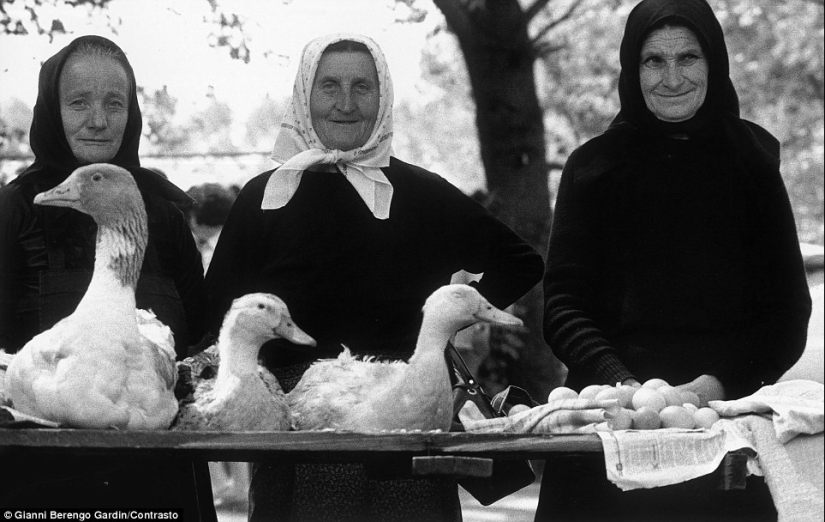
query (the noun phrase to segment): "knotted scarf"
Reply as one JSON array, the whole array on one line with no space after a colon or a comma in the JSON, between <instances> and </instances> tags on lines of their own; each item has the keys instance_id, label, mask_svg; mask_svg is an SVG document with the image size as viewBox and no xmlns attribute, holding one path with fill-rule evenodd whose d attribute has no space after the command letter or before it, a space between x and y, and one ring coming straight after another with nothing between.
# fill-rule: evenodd
<instances>
[{"instance_id":1,"label":"knotted scarf","mask_svg":"<svg viewBox=\"0 0 825 522\"><path fill-rule=\"evenodd\" d=\"M299 71L296 76L291 103L287 109L280 128L271 158L282 165L270 177L266 186L261 206L264 210L281 208L288 203L298 188L304 170L316 165L335 165L344 175L376 218L387 220L394 188L379 168L388 166L392 150L393 123L392 118L393 92L392 82L384 55L376 43L365 36L353 34L334 34L318 38L308 43L302 53ZM367 142L361 147L347 151L326 148L318 137L312 123L310 112L310 95L317 68L323 52L330 45L345 39L365 44L374 59L379 81L380 102L375 126Z\"/></svg>"}]
</instances>

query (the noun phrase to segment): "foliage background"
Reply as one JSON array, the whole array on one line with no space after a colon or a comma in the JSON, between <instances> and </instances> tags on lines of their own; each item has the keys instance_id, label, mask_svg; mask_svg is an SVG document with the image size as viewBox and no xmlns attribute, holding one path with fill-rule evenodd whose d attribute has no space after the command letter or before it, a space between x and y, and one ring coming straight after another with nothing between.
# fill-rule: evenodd
<instances>
[{"instance_id":1,"label":"foliage background","mask_svg":"<svg viewBox=\"0 0 825 522\"><path fill-rule=\"evenodd\" d=\"M801 240L823 243L823 2L800 0L757 1L749 0L709 0L725 29L734 81L740 96L743 116L761 124L779 138L783 147L783 172L797 217ZM442 174L468 193L487 188L478 150L474 105L461 52L437 8L428 1L375 0L359 4L396 22L388 30L402 30L405 25L423 24L428 34L420 49L420 77L416 96L401 97L396 105L397 135L394 145L399 156ZM165 86L140 90L145 117L143 153L185 185L206 181L242 182L266 165L266 150L272 145L286 95L263 96L242 122L232 100L195 86L190 93L173 93ZM618 47L625 18L636 1L584 0L570 19L554 27L544 38L536 62L537 89L544 113L549 166L560 166L575 147L603 130L617 110ZM1 54L25 51L32 38L44 40L66 35L73 37L84 32L84 17L105 21L114 40L131 25L146 24L148 20L120 18L116 6L125 0L0 0ZM188 16L186 22L204 25L203 47L219 48L244 64L285 59L256 32L250 8L256 3L233 0L189 0L187 12L170 2L169 15ZM25 160L10 161L28 155L27 137L32 108L18 98L0 99L0 176L10 177ZM535 34L572 2L561 0L549 3L530 26ZM239 169L235 176L201 170L189 175L183 173L204 160L200 154L214 154L220 170ZM180 115L184 97L199 96L197 111ZM282 3L294 10L301 4L310 5L318 0L295 0ZM196 156L168 161L171 154ZM17 80L0 71L2 82ZM551 172L551 185L557 181L558 173Z\"/></svg>"}]
</instances>

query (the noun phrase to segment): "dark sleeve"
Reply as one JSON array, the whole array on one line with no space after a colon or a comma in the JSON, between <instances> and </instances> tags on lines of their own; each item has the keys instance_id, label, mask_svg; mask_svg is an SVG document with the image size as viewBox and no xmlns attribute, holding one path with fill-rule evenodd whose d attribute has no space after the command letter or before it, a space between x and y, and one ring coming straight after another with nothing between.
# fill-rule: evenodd
<instances>
[{"instance_id":1,"label":"dark sleeve","mask_svg":"<svg viewBox=\"0 0 825 522\"><path fill-rule=\"evenodd\" d=\"M751 202L749 237L751 259L746 261L752 288L756 288L751 324L739 334L723 363L712 371L725 386L727 396L733 398L751 394L764 385L772 384L798 360L805 348L812 305L792 209L784 183L778 170L771 169L762 176L753 176L745 190Z\"/></svg>"},{"instance_id":2,"label":"dark sleeve","mask_svg":"<svg viewBox=\"0 0 825 522\"><path fill-rule=\"evenodd\" d=\"M544 264L540 254L517 234L478 203L444 180L444 189L449 195L446 205L448 214L447 223L460 224L457 230L457 242L461 245L459 255L462 260L462 269L475 274L484 273L480 280L472 284L496 307L505 308L523 296L541 280Z\"/></svg>"},{"instance_id":3,"label":"dark sleeve","mask_svg":"<svg viewBox=\"0 0 825 522\"><path fill-rule=\"evenodd\" d=\"M597 321L595 301L597 293L598 257L598 233L595 215L589 207L594 204L593 198L586 195L583 186L581 173L576 170L581 153L580 149L571 155L564 168L557 197L543 283L545 304L544 317L544 338L556 356L570 369L585 375L595 383L616 383L633 376L619 358L618 353L605 336Z\"/></svg>"},{"instance_id":4,"label":"dark sleeve","mask_svg":"<svg viewBox=\"0 0 825 522\"><path fill-rule=\"evenodd\" d=\"M206 314L207 298L201 256L191 231L182 212L174 207L172 224L177 243L180 247L179 252L179 262L174 276L176 287L183 304L187 320L187 328L189 336L189 345L196 345L206 333Z\"/></svg>"},{"instance_id":5,"label":"dark sleeve","mask_svg":"<svg viewBox=\"0 0 825 522\"><path fill-rule=\"evenodd\" d=\"M207 329L212 336L217 336L224 316L235 298L255 290L251 282L251 274L257 273L262 255L258 252L261 240L262 220L263 213L260 209L261 194L256 195L249 183L238 195L224 224L206 275L208 299Z\"/></svg>"},{"instance_id":6,"label":"dark sleeve","mask_svg":"<svg viewBox=\"0 0 825 522\"><path fill-rule=\"evenodd\" d=\"M190 347L199 343L205 332L206 291L200 254L183 212L172 202L157 193L144 193L149 219L149 241L156 246L163 273L173 281L185 315L187 339L183 342L178 341L178 354L185 357Z\"/></svg>"},{"instance_id":7,"label":"dark sleeve","mask_svg":"<svg viewBox=\"0 0 825 522\"><path fill-rule=\"evenodd\" d=\"M11 186L0 187L0 348L10 349L14 343L12 341L13 335L12 330L15 323L14 314L16 303L14 278L17 271L18 255L17 242L23 219L19 197L16 189Z\"/></svg>"}]
</instances>

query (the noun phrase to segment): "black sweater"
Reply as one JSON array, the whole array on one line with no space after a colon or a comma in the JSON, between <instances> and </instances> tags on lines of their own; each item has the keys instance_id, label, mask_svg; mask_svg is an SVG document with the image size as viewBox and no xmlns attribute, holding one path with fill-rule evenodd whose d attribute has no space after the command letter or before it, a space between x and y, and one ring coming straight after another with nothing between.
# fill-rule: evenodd
<instances>
[{"instance_id":1,"label":"black sweater","mask_svg":"<svg viewBox=\"0 0 825 522\"><path fill-rule=\"evenodd\" d=\"M685 140L650 136L635 138L611 130L576 150L565 166L559 191L544 283L545 299L545 339L569 370L568 383L575 388L594 383L614 384L632 376L642 381L657 376L677 386L705 373L719 377L729 397L743 396L776 379L796 361L804 348L811 305L791 208L779 171L769 168L754 168L751 162L734 157L710 137Z\"/></svg>"},{"instance_id":2,"label":"black sweater","mask_svg":"<svg viewBox=\"0 0 825 522\"><path fill-rule=\"evenodd\" d=\"M390 167L382 169L394 188L389 220L376 219L341 173L305 171L296 194L282 209L261 211L263 191L271 172L265 172L249 182L239 194L219 239L207 276L213 331L217 329L233 298L249 292L270 292L284 299L296 323L319 342L316 349L262 351L269 365L280 366L338 354L341 342L360 354L383 354L405 358L413 352L425 299L438 287L449 283L452 273L462 269L472 273L485 273L476 288L495 306L506 307L527 292L541 278L543 263L538 253L482 207L439 176L392 158Z\"/></svg>"}]
</instances>

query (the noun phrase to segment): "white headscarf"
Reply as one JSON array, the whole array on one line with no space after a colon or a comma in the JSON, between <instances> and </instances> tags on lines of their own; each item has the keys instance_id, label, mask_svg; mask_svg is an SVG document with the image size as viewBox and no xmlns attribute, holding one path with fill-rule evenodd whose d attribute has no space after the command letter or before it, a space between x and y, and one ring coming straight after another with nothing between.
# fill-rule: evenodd
<instances>
[{"instance_id":1,"label":"white headscarf","mask_svg":"<svg viewBox=\"0 0 825 522\"><path fill-rule=\"evenodd\" d=\"M315 164L335 164L342 171L376 218L387 220L394 188L379 167L388 167L392 149L393 124L392 120L393 92L392 83L384 55L376 43L365 36L354 34L333 34L314 39L306 45L302 53L300 68L295 80L292 100L284 115L271 158L282 164L269 178L263 196L261 209L277 209L287 204L299 186L303 171ZM374 128L368 140L362 147L347 151L325 148L313 127L310 112L310 95L318 64L323 52L329 45L344 40L360 42L367 46L375 62L379 81L379 109Z\"/></svg>"}]
</instances>

